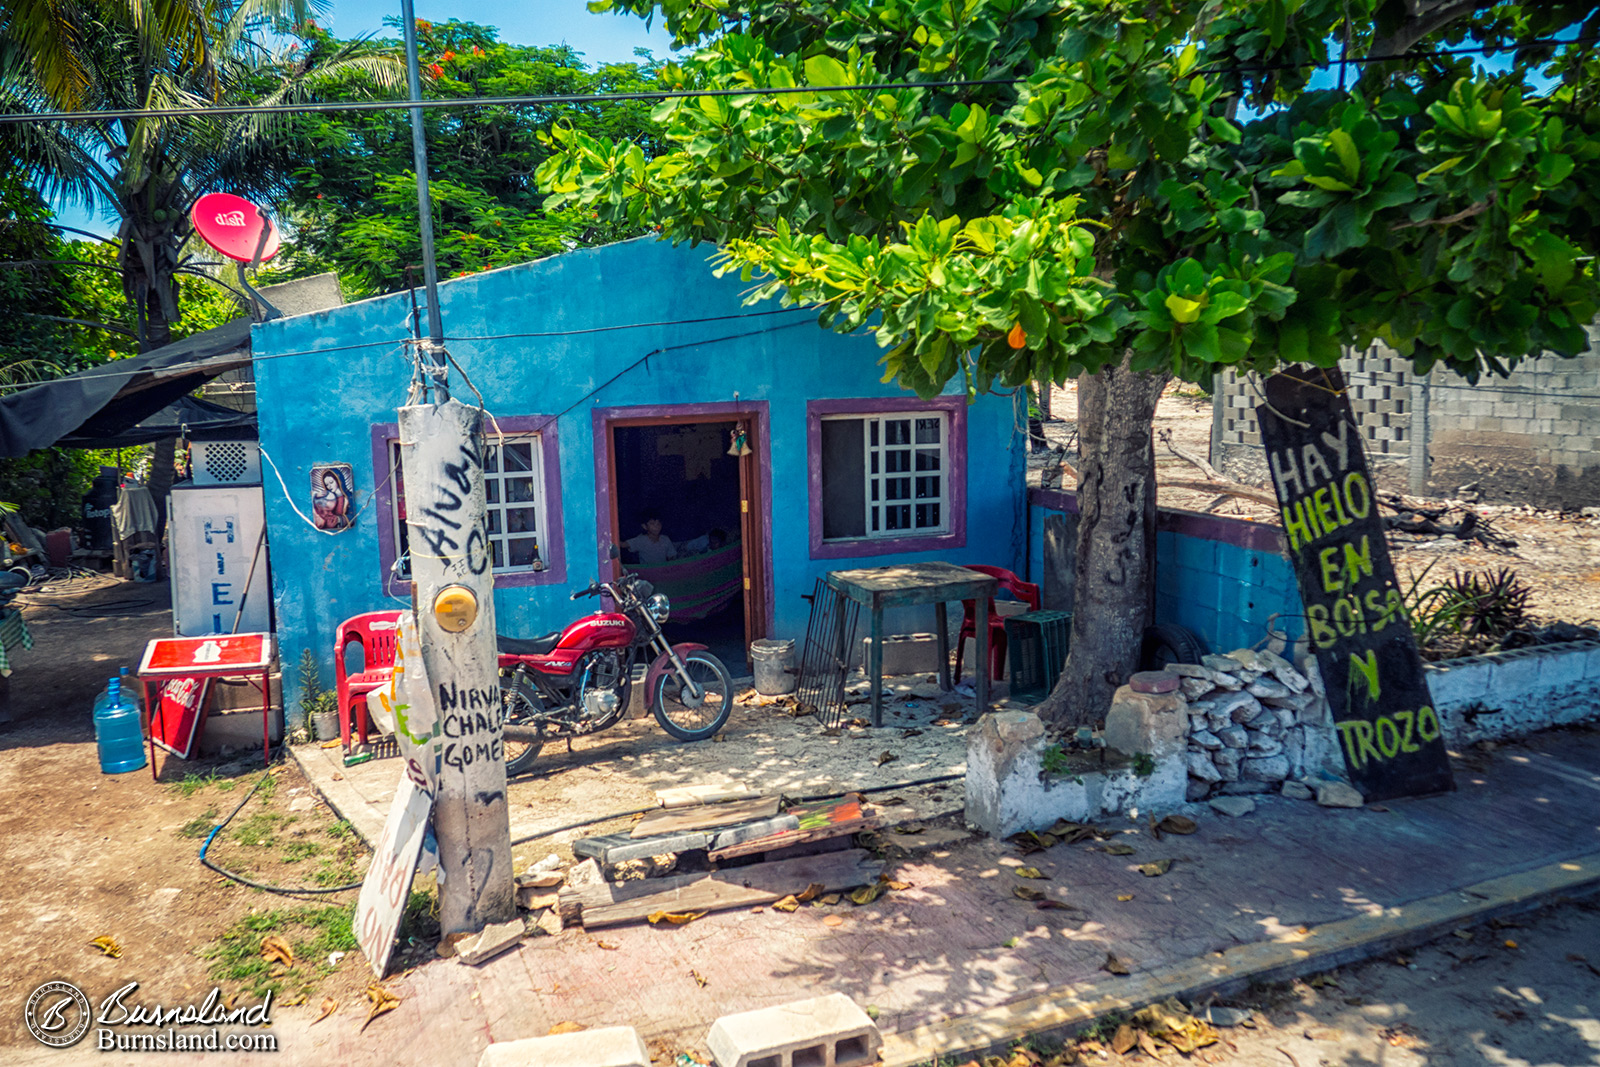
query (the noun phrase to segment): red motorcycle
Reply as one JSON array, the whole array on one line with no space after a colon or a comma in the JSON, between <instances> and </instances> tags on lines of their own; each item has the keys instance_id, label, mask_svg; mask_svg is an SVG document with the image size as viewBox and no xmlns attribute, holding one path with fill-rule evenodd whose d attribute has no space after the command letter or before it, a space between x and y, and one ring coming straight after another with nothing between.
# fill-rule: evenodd
<instances>
[{"instance_id":1,"label":"red motorcycle","mask_svg":"<svg viewBox=\"0 0 1600 1067\"><path fill-rule=\"evenodd\" d=\"M686 642L669 645L660 626L670 617L670 601L637 575L625 574L613 583L596 582L572 595L571 599L604 595L616 606L578 619L565 628L531 640L498 636L500 687L505 717L504 736L508 775L519 774L530 768L547 741L590 734L613 726L627 711L635 666L653 653L645 680L647 696L656 719L671 736L684 741L703 741L715 735L727 721L733 705L733 690L727 668L701 644Z\"/></svg>"}]
</instances>

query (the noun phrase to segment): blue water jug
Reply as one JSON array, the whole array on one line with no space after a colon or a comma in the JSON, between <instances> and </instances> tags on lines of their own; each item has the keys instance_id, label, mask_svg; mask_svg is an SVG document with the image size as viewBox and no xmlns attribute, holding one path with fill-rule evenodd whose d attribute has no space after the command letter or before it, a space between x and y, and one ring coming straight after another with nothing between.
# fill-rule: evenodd
<instances>
[{"instance_id":1,"label":"blue water jug","mask_svg":"<svg viewBox=\"0 0 1600 1067\"><path fill-rule=\"evenodd\" d=\"M96 703L94 716L99 759L103 774L114 774L137 770L147 765L139 709L122 690L120 678L112 678L105 693Z\"/></svg>"}]
</instances>

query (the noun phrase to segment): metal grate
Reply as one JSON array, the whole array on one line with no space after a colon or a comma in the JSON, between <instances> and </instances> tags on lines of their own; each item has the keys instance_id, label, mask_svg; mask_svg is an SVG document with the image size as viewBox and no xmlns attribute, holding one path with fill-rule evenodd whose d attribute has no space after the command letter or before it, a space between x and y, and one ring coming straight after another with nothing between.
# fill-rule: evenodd
<instances>
[{"instance_id":1,"label":"metal grate","mask_svg":"<svg viewBox=\"0 0 1600 1067\"><path fill-rule=\"evenodd\" d=\"M799 707L815 714L825 727L838 727L842 721L845 708L845 686L855 648L855 636L860 606L828 586L825 580L819 579L812 594L805 597L812 602L807 633L802 651L796 697Z\"/></svg>"},{"instance_id":2,"label":"metal grate","mask_svg":"<svg viewBox=\"0 0 1600 1067\"><path fill-rule=\"evenodd\" d=\"M1014 699L1035 702L1043 699L1053 689L1065 663L1070 644L1072 612L1044 610L1009 617L1005 621L1007 652L1010 662L1010 696Z\"/></svg>"}]
</instances>

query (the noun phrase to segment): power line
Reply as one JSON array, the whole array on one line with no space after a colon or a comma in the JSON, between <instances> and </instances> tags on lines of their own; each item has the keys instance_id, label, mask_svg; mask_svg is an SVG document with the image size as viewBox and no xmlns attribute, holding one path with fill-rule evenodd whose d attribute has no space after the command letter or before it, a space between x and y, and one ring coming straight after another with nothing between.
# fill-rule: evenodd
<instances>
[{"instance_id":1,"label":"power line","mask_svg":"<svg viewBox=\"0 0 1600 1067\"><path fill-rule=\"evenodd\" d=\"M626 93L568 94L450 98L419 101L393 100L332 102L268 105L234 105L202 108L116 109L27 113L0 113L0 124L121 120L125 119L320 113L326 112L403 110L420 107L426 110L447 110L456 108L532 106L748 96L883 91L902 89L944 89L994 85L1016 85L1027 80L1023 78L998 78L929 83L888 82L859 85L755 87L741 89L673 90Z\"/></svg>"},{"instance_id":2,"label":"power line","mask_svg":"<svg viewBox=\"0 0 1600 1067\"><path fill-rule=\"evenodd\" d=\"M711 98L852 92L877 92L906 89L948 89L987 86L1012 86L1027 83L1028 77L963 79L934 83L886 82L857 85L747 87L738 89L668 90L620 93L525 95L430 99L417 102L406 100L332 101L269 105L254 104L196 108L120 109L26 113L0 113L0 125L51 122L109 121L126 119L386 111L419 108L427 110L490 107L516 107ZM1582 44L1600 40L1600 35L1574 38L1536 38L1507 45L1492 44L1461 48L1279 64L1230 64L1198 69L1183 75L1189 79L1200 74L1298 69L1327 69L1337 65L1373 63L1461 54L1481 54L1493 50L1519 50L1538 46Z\"/></svg>"}]
</instances>

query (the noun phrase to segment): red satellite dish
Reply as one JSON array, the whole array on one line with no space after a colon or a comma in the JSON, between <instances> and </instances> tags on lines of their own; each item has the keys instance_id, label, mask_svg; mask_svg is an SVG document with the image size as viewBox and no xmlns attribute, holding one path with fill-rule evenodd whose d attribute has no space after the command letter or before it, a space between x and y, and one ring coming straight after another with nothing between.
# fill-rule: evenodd
<instances>
[{"instance_id":1,"label":"red satellite dish","mask_svg":"<svg viewBox=\"0 0 1600 1067\"><path fill-rule=\"evenodd\" d=\"M205 241L223 255L246 264L257 261L257 247L261 247L259 260L264 262L273 258L280 248L280 238L276 227L256 205L236 195L225 193L211 193L198 198L191 212L191 220L196 230ZM265 244L260 243L264 227L266 234Z\"/></svg>"}]
</instances>

